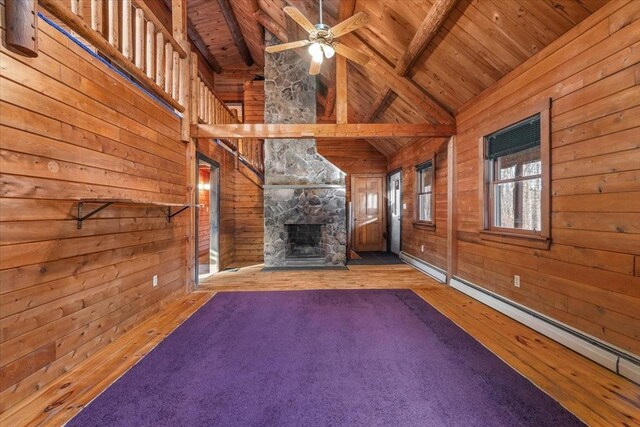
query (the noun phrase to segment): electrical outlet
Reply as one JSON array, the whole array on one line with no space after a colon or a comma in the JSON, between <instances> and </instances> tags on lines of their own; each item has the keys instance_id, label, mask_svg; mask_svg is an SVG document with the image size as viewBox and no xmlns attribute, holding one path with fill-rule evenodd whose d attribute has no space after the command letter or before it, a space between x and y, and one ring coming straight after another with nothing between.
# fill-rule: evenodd
<instances>
[{"instance_id":1,"label":"electrical outlet","mask_svg":"<svg viewBox=\"0 0 640 427\"><path fill-rule=\"evenodd\" d=\"M406 203L401 206L403 206L403 210L406 210L407 208L407 204Z\"/></svg>"},{"instance_id":2,"label":"electrical outlet","mask_svg":"<svg viewBox=\"0 0 640 427\"><path fill-rule=\"evenodd\" d=\"M514 286L520 288L520 276L518 275L514 275Z\"/></svg>"},{"instance_id":3,"label":"electrical outlet","mask_svg":"<svg viewBox=\"0 0 640 427\"><path fill-rule=\"evenodd\" d=\"M424 245L421 245L421 252L424 253Z\"/></svg>"},{"instance_id":4,"label":"electrical outlet","mask_svg":"<svg viewBox=\"0 0 640 427\"><path fill-rule=\"evenodd\" d=\"M156 275L155 274L152 278L152 286L155 287L158 285L158 276Z\"/></svg>"}]
</instances>

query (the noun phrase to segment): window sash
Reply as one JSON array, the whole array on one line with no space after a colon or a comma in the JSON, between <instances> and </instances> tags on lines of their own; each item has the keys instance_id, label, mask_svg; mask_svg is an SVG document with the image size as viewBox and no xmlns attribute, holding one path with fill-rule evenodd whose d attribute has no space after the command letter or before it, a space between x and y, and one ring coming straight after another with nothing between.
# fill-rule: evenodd
<instances>
[{"instance_id":1,"label":"window sash","mask_svg":"<svg viewBox=\"0 0 640 427\"><path fill-rule=\"evenodd\" d=\"M426 223L433 223L434 211L434 201L433 194L435 177L434 170L434 162L432 158L416 166L416 193L415 221ZM424 189L428 187L428 191ZM425 207L428 209L425 211Z\"/></svg>"}]
</instances>

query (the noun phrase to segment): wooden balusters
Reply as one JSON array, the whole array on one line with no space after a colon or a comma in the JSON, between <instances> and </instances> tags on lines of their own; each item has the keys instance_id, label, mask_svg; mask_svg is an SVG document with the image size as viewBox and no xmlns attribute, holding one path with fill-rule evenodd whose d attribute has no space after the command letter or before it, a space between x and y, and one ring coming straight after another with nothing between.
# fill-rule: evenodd
<instances>
[{"instance_id":1,"label":"wooden balusters","mask_svg":"<svg viewBox=\"0 0 640 427\"><path fill-rule=\"evenodd\" d=\"M91 28L98 33L103 34L103 23L104 19L103 12L104 9L103 0L90 0L91 18Z\"/></svg>"},{"instance_id":2,"label":"wooden balusters","mask_svg":"<svg viewBox=\"0 0 640 427\"><path fill-rule=\"evenodd\" d=\"M126 57L133 62L133 39L132 35L133 31L132 20L132 11L131 0L120 0L122 5L121 18L121 23L122 27L121 34L122 39L121 42L121 51L125 57Z\"/></svg>"},{"instance_id":3,"label":"wooden balusters","mask_svg":"<svg viewBox=\"0 0 640 427\"><path fill-rule=\"evenodd\" d=\"M134 43L134 62L136 66L142 70L145 70L145 25L144 12L140 9L136 8L135 13L135 20Z\"/></svg>"},{"instance_id":4,"label":"wooden balusters","mask_svg":"<svg viewBox=\"0 0 640 427\"><path fill-rule=\"evenodd\" d=\"M70 0L70 5L72 12L81 18L83 18L83 2L84 4L83 0Z\"/></svg>"},{"instance_id":5,"label":"wooden balusters","mask_svg":"<svg viewBox=\"0 0 640 427\"><path fill-rule=\"evenodd\" d=\"M177 33L180 39L180 43L163 25L143 0L49 0L33 0L33 5L40 1L40 6L60 20L69 30L74 37L80 37L136 79L169 105L181 112L187 109L190 97L189 46L181 33ZM20 10L32 5L32 0L6 0L6 15L11 18L12 8L16 4ZM34 13L27 15L36 23ZM29 40L36 42L37 37L33 35ZM186 135L188 126L184 125ZM85 4L89 5L88 9L84 9Z\"/></svg>"},{"instance_id":6,"label":"wooden balusters","mask_svg":"<svg viewBox=\"0 0 640 427\"><path fill-rule=\"evenodd\" d=\"M165 87L165 82L164 78L165 74L165 48L164 37L162 33L156 33L155 50L155 80L158 85L163 88Z\"/></svg>"},{"instance_id":7,"label":"wooden balusters","mask_svg":"<svg viewBox=\"0 0 640 427\"><path fill-rule=\"evenodd\" d=\"M118 48L119 40L119 25L118 0L108 0L107 11L107 39L110 44L116 48Z\"/></svg>"},{"instance_id":8,"label":"wooden balusters","mask_svg":"<svg viewBox=\"0 0 640 427\"><path fill-rule=\"evenodd\" d=\"M173 58L172 59L172 68L171 91L167 93L171 93L172 97L177 100L179 97L180 72L181 67L179 54L177 51L173 51L172 54Z\"/></svg>"},{"instance_id":9,"label":"wooden balusters","mask_svg":"<svg viewBox=\"0 0 640 427\"><path fill-rule=\"evenodd\" d=\"M171 44L167 43L164 47L164 89L166 93L171 94L173 72L172 74L173 64L173 48Z\"/></svg>"},{"instance_id":10,"label":"wooden balusters","mask_svg":"<svg viewBox=\"0 0 640 427\"><path fill-rule=\"evenodd\" d=\"M146 49L145 54L146 64L145 68L146 74L150 79L154 79L155 75L156 57L157 57L155 49L154 38L155 31L154 30L154 24L151 22L146 22ZM157 76L156 78L156 84L157 82ZM163 85L158 84L159 86Z\"/></svg>"}]
</instances>

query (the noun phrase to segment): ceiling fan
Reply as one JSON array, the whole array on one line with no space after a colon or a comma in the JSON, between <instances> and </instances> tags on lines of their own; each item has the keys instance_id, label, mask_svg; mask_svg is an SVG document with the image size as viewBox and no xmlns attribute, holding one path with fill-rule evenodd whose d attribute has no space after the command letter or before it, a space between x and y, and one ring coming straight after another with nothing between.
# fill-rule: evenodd
<instances>
[{"instance_id":1,"label":"ceiling fan","mask_svg":"<svg viewBox=\"0 0 640 427\"><path fill-rule=\"evenodd\" d=\"M314 75L319 74L324 58L330 59L336 53L361 65L365 65L369 60L368 56L345 45L335 40L343 35L353 31L367 24L369 20L368 14L360 12L332 27L322 23L322 0L320 0L320 23L313 25L297 8L289 6L284 7L283 10L288 15L305 30L309 33L309 40L302 40L266 47L266 52L273 53L309 45L308 50L312 59L310 67L309 74Z\"/></svg>"}]
</instances>

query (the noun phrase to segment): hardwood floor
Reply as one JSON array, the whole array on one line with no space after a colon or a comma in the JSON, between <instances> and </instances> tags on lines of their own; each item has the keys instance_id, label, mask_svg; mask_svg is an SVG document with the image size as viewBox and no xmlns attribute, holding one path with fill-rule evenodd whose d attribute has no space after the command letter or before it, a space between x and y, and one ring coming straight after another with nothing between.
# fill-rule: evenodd
<instances>
[{"instance_id":1,"label":"hardwood floor","mask_svg":"<svg viewBox=\"0 0 640 427\"><path fill-rule=\"evenodd\" d=\"M242 268L238 272L224 271L203 281L198 288L198 292L219 291L286 290L319 289L361 289L373 288L377 289L386 288L424 289L442 286L405 264L397 265L391 265L349 266L349 270L288 270L263 272L261 264Z\"/></svg>"},{"instance_id":2,"label":"hardwood floor","mask_svg":"<svg viewBox=\"0 0 640 427\"><path fill-rule=\"evenodd\" d=\"M640 386L634 384L528 328L444 285L438 283L406 265L388 265L384 266L354 266L347 270L307 271L283 271L261 272L261 266L245 267L236 272L226 271L211 278L201 285L199 290L168 305L161 311L75 368L28 399L0 416L0 425L14 426L33 425L62 425L151 350L171 332L219 291L331 289L410 288L434 307L477 339L482 344L588 424L593 426L640 425Z\"/></svg>"}]
</instances>

